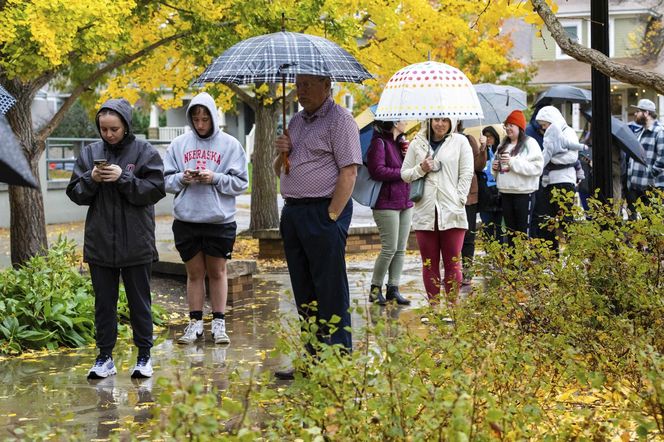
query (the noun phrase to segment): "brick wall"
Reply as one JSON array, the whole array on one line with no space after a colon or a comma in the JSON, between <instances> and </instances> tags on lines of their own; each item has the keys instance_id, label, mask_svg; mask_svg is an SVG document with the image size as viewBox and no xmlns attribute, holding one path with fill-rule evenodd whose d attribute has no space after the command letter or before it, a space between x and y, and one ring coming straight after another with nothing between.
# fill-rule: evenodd
<instances>
[{"instance_id":1,"label":"brick wall","mask_svg":"<svg viewBox=\"0 0 664 442\"><path fill-rule=\"evenodd\" d=\"M377 227L372 226L370 227L351 227L347 241L346 250L347 254L369 253L373 252L377 254L380 250L380 239ZM278 229L270 229L268 230L256 231L253 236L259 240L259 259L284 259L283 247L281 238ZM418 250L414 232L411 232L409 239L407 248L410 250Z\"/></svg>"},{"instance_id":2,"label":"brick wall","mask_svg":"<svg viewBox=\"0 0 664 442\"><path fill-rule=\"evenodd\" d=\"M251 273L246 275L241 275L233 276L229 275L228 282L228 296L227 303L232 306L237 301L244 299L253 295L253 277Z\"/></svg>"}]
</instances>

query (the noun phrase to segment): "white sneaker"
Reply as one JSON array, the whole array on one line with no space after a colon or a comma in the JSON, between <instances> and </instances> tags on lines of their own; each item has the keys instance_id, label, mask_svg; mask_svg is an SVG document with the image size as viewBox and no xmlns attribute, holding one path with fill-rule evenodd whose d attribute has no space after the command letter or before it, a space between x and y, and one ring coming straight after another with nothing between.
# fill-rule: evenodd
<instances>
[{"instance_id":1,"label":"white sneaker","mask_svg":"<svg viewBox=\"0 0 664 442\"><path fill-rule=\"evenodd\" d=\"M112 359L110 356L100 354L97 357L95 362L93 366L89 371L87 378L90 379L103 379L116 374L117 372L116 368Z\"/></svg>"},{"instance_id":2,"label":"white sneaker","mask_svg":"<svg viewBox=\"0 0 664 442\"><path fill-rule=\"evenodd\" d=\"M217 346L212 348L212 360L213 364L220 366L225 366L226 356L226 347L224 346Z\"/></svg>"},{"instance_id":3,"label":"white sneaker","mask_svg":"<svg viewBox=\"0 0 664 442\"><path fill-rule=\"evenodd\" d=\"M203 335L204 329L202 320L190 320L190 323L186 327L182 336L178 338L178 343L183 344L190 344L201 338Z\"/></svg>"},{"instance_id":4,"label":"white sneaker","mask_svg":"<svg viewBox=\"0 0 664 442\"><path fill-rule=\"evenodd\" d=\"M212 334L215 344L227 344L231 342L226 332L225 323L225 319L213 319L211 328Z\"/></svg>"},{"instance_id":5,"label":"white sneaker","mask_svg":"<svg viewBox=\"0 0 664 442\"><path fill-rule=\"evenodd\" d=\"M139 356L136 364L132 372L131 377L134 378L150 378L153 374L153 370L151 361L151 357L147 356Z\"/></svg>"}]
</instances>

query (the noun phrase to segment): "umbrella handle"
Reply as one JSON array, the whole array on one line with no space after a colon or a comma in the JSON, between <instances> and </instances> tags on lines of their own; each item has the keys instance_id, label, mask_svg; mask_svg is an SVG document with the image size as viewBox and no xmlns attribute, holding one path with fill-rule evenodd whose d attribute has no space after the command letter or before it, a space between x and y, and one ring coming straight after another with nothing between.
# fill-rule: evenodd
<instances>
[{"instance_id":1,"label":"umbrella handle","mask_svg":"<svg viewBox=\"0 0 664 442\"><path fill-rule=\"evenodd\" d=\"M288 130L286 124L286 78L284 74L282 74L281 85L282 83L282 121L283 133L288 136ZM288 153L282 151L281 156L282 163L284 170L284 174L288 175L290 171L290 161L289 163ZM282 12L282 28L283 26L284 15Z\"/></svg>"},{"instance_id":2,"label":"umbrella handle","mask_svg":"<svg viewBox=\"0 0 664 442\"><path fill-rule=\"evenodd\" d=\"M281 156L285 174L288 175L290 171L290 165L289 161L288 154L282 151Z\"/></svg>"}]
</instances>

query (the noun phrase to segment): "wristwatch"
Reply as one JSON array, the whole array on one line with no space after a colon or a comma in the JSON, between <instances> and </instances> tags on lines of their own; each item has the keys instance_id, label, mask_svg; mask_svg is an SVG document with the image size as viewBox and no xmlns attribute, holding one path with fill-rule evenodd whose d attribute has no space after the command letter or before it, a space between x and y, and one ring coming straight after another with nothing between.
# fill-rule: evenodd
<instances>
[{"instance_id":1,"label":"wristwatch","mask_svg":"<svg viewBox=\"0 0 664 442\"><path fill-rule=\"evenodd\" d=\"M336 212L330 211L329 210L328 215L331 220L336 222L338 218L338 214Z\"/></svg>"}]
</instances>

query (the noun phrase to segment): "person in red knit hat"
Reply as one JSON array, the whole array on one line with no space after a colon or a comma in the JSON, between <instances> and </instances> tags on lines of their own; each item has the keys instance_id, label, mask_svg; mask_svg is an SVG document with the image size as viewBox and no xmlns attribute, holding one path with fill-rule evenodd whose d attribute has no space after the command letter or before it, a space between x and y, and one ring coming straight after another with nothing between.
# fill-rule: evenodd
<instances>
[{"instance_id":1,"label":"person in red knit hat","mask_svg":"<svg viewBox=\"0 0 664 442\"><path fill-rule=\"evenodd\" d=\"M526 124L526 119L522 111L516 110L509 114L504 123L506 136L498 148L492 166L492 173L501 196L503 215L507 231L507 241L508 245L513 245L513 237L516 232L521 232L527 235L529 222L529 209L532 192L537 190L539 183L539 178L543 169L543 158L541 149L535 140L525 134Z\"/></svg>"}]
</instances>

